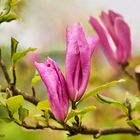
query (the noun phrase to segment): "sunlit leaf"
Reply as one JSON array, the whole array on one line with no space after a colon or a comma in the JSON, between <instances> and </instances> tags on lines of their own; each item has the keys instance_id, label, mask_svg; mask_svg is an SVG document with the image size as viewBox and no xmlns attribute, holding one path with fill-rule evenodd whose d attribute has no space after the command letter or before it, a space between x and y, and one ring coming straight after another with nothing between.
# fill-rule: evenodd
<instances>
[{"instance_id":1,"label":"sunlit leaf","mask_svg":"<svg viewBox=\"0 0 140 140\"><path fill-rule=\"evenodd\" d=\"M43 118L41 114L36 114L35 116L34 114L34 118L39 122L43 122L42 123L46 124L46 119L44 117Z\"/></svg>"},{"instance_id":2,"label":"sunlit leaf","mask_svg":"<svg viewBox=\"0 0 140 140\"><path fill-rule=\"evenodd\" d=\"M136 127L140 129L140 119L135 119L127 121L128 125L132 127Z\"/></svg>"},{"instance_id":3,"label":"sunlit leaf","mask_svg":"<svg viewBox=\"0 0 140 140\"><path fill-rule=\"evenodd\" d=\"M0 0L0 16L2 16L8 14L11 8L10 4L11 0Z\"/></svg>"},{"instance_id":4,"label":"sunlit leaf","mask_svg":"<svg viewBox=\"0 0 140 140\"><path fill-rule=\"evenodd\" d=\"M29 114L29 110L25 108L21 107L18 109L19 119L20 121L24 121L24 120Z\"/></svg>"},{"instance_id":5,"label":"sunlit leaf","mask_svg":"<svg viewBox=\"0 0 140 140\"><path fill-rule=\"evenodd\" d=\"M106 84L100 86L91 91L84 95L84 96L79 102L79 103L91 96L95 96L98 92L102 90L110 87L123 82L126 80L123 79L121 79L117 81L113 81Z\"/></svg>"},{"instance_id":6,"label":"sunlit leaf","mask_svg":"<svg viewBox=\"0 0 140 140\"><path fill-rule=\"evenodd\" d=\"M127 99L131 105L131 109L134 110L138 102L140 102L140 101L139 97L136 96L129 93L127 93Z\"/></svg>"},{"instance_id":7,"label":"sunlit leaf","mask_svg":"<svg viewBox=\"0 0 140 140\"><path fill-rule=\"evenodd\" d=\"M85 114L90 111L96 110L96 107L94 106L90 106L86 107L84 109L80 110L71 110L68 114L68 115L66 119L66 121L77 115L81 115Z\"/></svg>"},{"instance_id":8,"label":"sunlit leaf","mask_svg":"<svg viewBox=\"0 0 140 140\"><path fill-rule=\"evenodd\" d=\"M46 121L49 121L50 116L49 109L46 109L44 113L44 114Z\"/></svg>"},{"instance_id":9,"label":"sunlit leaf","mask_svg":"<svg viewBox=\"0 0 140 140\"><path fill-rule=\"evenodd\" d=\"M50 106L50 105L48 100L43 100L45 101L40 101L37 105L37 109L42 110L46 110L51 107Z\"/></svg>"},{"instance_id":10,"label":"sunlit leaf","mask_svg":"<svg viewBox=\"0 0 140 140\"><path fill-rule=\"evenodd\" d=\"M124 104L113 99L99 94L95 94L97 95L95 96L98 101L99 99L99 101L104 103L111 104L120 109L125 113L128 114L128 110L126 106Z\"/></svg>"},{"instance_id":11,"label":"sunlit leaf","mask_svg":"<svg viewBox=\"0 0 140 140\"><path fill-rule=\"evenodd\" d=\"M19 60L23 57L29 52L34 51L37 49L35 48L29 48L21 52L18 52L14 54L12 60L14 65L15 64L16 64L18 60Z\"/></svg>"},{"instance_id":12,"label":"sunlit leaf","mask_svg":"<svg viewBox=\"0 0 140 140\"><path fill-rule=\"evenodd\" d=\"M17 48L19 42L14 38L11 38L11 59L16 52Z\"/></svg>"},{"instance_id":13,"label":"sunlit leaf","mask_svg":"<svg viewBox=\"0 0 140 140\"><path fill-rule=\"evenodd\" d=\"M11 0L11 4L10 2L11 7L13 7L17 5L19 1L20 2L22 0Z\"/></svg>"},{"instance_id":14,"label":"sunlit leaf","mask_svg":"<svg viewBox=\"0 0 140 140\"><path fill-rule=\"evenodd\" d=\"M24 101L24 99L22 95L16 95L18 96L14 96L7 99L6 102L7 106L9 111L13 114L17 111L18 111L19 107L20 108Z\"/></svg>"},{"instance_id":15,"label":"sunlit leaf","mask_svg":"<svg viewBox=\"0 0 140 140\"><path fill-rule=\"evenodd\" d=\"M6 94L5 93L1 93L0 91L0 104L4 106L6 105L5 101L6 103Z\"/></svg>"},{"instance_id":16,"label":"sunlit leaf","mask_svg":"<svg viewBox=\"0 0 140 140\"><path fill-rule=\"evenodd\" d=\"M0 23L5 22L9 22L13 20L15 20L19 18L16 14L12 13L10 13L1 17L0 18Z\"/></svg>"},{"instance_id":17,"label":"sunlit leaf","mask_svg":"<svg viewBox=\"0 0 140 140\"><path fill-rule=\"evenodd\" d=\"M32 79L32 85L34 85L39 81L41 80L40 76L38 75L37 75L33 78Z\"/></svg>"}]
</instances>

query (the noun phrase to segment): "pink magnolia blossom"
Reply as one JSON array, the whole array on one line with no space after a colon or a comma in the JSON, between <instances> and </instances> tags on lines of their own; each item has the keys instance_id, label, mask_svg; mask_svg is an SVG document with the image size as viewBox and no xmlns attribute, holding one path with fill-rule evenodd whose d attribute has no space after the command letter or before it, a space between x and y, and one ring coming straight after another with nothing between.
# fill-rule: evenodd
<instances>
[{"instance_id":1,"label":"pink magnolia blossom","mask_svg":"<svg viewBox=\"0 0 140 140\"><path fill-rule=\"evenodd\" d=\"M56 62L49 58L43 63L39 63L35 62L35 66L39 73L41 77L41 78L45 85L47 89L48 93L48 99L50 103L51 109L54 116L58 121L63 122L67 116L69 103L68 102L68 95L67 91L66 82L63 75L61 71L58 67L56 63Z\"/></svg>"},{"instance_id":2,"label":"pink magnolia blossom","mask_svg":"<svg viewBox=\"0 0 140 140\"><path fill-rule=\"evenodd\" d=\"M78 101L83 95L86 89L88 83L90 72L90 62L91 58L94 48L98 45L99 41L98 37L94 36L93 36L86 38L81 25L79 24L81 23L77 23L76 25L67 28L66 41L67 41L66 56L66 79L69 96L69 98L73 101Z\"/></svg>"},{"instance_id":3,"label":"pink magnolia blossom","mask_svg":"<svg viewBox=\"0 0 140 140\"><path fill-rule=\"evenodd\" d=\"M125 21L124 20L122 16L112 11L109 11L109 13L102 12L100 17L106 29L105 31L104 29L101 25L94 17L90 17L89 23L90 21L90 23L97 33L100 39L102 46L104 52L110 62L114 65L123 64L127 63L127 62L131 55L131 44L130 31L129 27ZM110 45L109 39L107 35L109 35L106 33L110 33L109 34L112 39L114 43L116 48L115 53L112 49Z\"/></svg>"}]
</instances>

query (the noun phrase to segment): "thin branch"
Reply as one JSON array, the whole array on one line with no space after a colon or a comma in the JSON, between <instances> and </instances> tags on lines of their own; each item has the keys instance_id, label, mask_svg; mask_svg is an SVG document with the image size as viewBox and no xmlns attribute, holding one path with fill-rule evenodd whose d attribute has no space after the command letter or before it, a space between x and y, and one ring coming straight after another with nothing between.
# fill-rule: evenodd
<instances>
[{"instance_id":1,"label":"thin branch","mask_svg":"<svg viewBox=\"0 0 140 140\"><path fill-rule=\"evenodd\" d=\"M15 87L11 87L13 88L10 90L12 90L14 95L21 95L25 98L24 99L36 105L38 104L39 100L35 97L31 96L27 93L23 91L22 91L19 89Z\"/></svg>"},{"instance_id":2,"label":"thin branch","mask_svg":"<svg viewBox=\"0 0 140 140\"><path fill-rule=\"evenodd\" d=\"M133 128L120 128L122 127L115 128L99 129L92 129L84 127L83 126L74 128L75 127L69 127L71 126L67 127L67 126L63 128L59 127L51 126L50 125L44 126L37 125L36 127L25 125L27 124L21 124L17 122L14 122L17 124L22 127L26 128L27 129L37 130L49 128L53 130L64 131L66 131L70 133L70 134L67 135L71 136L79 134L88 135L93 135L95 139L96 138L100 138L98 137L105 135L120 134L127 134L140 135L140 132Z\"/></svg>"},{"instance_id":3,"label":"thin branch","mask_svg":"<svg viewBox=\"0 0 140 140\"><path fill-rule=\"evenodd\" d=\"M10 89L13 93L13 95L21 95L25 98L24 99L34 104L35 105L37 105L39 101L40 100L35 97L31 96L26 92L22 91L19 89L13 86L12 85ZM6 88L2 88L1 90L0 88L0 92L6 92Z\"/></svg>"},{"instance_id":4,"label":"thin branch","mask_svg":"<svg viewBox=\"0 0 140 140\"><path fill-rule=\"evenodd\" d=\"M13 79L13 83L11 84L16 85L16 74L15 65L12 66Z\"/></svg>"},{"instance_id":5,"label":"thin branch","mask_svg":"<svg viewBox=\"0 0 140 140\"><path fill-rule=\"evenodd\" d=\"M11 81L11 80L9 75L7 71L6 65L4 64L3 60L0 60L0 67L1 67L6 80L9 85Z\"/></svg>"},{"instance_id":6,"label":"thin branch","mask_svg":"<svg viewBox=\"0 0 140 140\"><path fill-rule=\"evenodd\" d=\"M131 79L135 81L136 81L135 75L131 73L126 69L128 65L122 65L121 67L123 72Z\"/></svg>"},{"instance_id":7,"label":"thin branch","mask_svg":"<svg viewBox=\"0 0 140 140\"><path fill-rule=\"evenodd\" d=\"M32 86L32 89L33 97L36 97L36 94L34 86Z\"/></svg>"}]
</instances>

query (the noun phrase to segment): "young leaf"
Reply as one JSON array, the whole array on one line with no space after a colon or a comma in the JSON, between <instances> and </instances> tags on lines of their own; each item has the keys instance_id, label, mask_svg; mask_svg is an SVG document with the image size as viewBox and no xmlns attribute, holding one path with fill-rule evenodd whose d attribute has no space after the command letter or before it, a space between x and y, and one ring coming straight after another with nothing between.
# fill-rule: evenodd
<instances>
[{"instance_id":1,"label":"young leaf","mask_svg":"<svg viewBox=\"0 0 140 140\"><path fill-rule=\"evenodd\" d=\"M11 4L10 2L11 8L12 8L18 4L19 1L20 3L20 0L11 0Z\"/></svg>"},{"instance_id":2,"label":"young leaf","mask_svg":"<svg viewBox=\"0 0 140 140\"><path fill-rule=\"evenodd\" d=\"M101 102L111 104L120 109L125 113L128 114L128 109L127 108L124 104L117 101L111 98L98 94L95 95L97 96L95 96L97 100L99 100Z\"/></svg>"},{"instance_id":3,"label":"young leaf","mask_svg":"<svg viewBox=\"0 0 140 140\"><path fill-rule=\"evenodd\" d=\"M21 107L18 109L19 119L22 123L23 122L25 118L29 115L29 110L28 110L25 108Z\"/></svg>"},{"instance_id":4,"label":"young leaf","mask_svg":"<svg viewBox=\"0 0 140 140\"><path fill-rule=\"evenodd\" d=\"M102 90L110 87L125 81L124 79L121 79L117 81L113 81L106 84L100 86L91 91L86 94L85 95L78 103L79 103L91 96L95 96L98 92Z\"/></svg>"},{"instance_id":5,"label":"young leaf","mask_svg":"<svg viewBox=\"0 0 140 140\"><path fill-rule=\"evenodd\" d=\"M0 16L0 23L5 22L9 22L13 20L15 20L19 18L16 14L12 13L10 13L10 14L2 16L1 18Z\"/></svg>"},{"instance_id":6,"label":"young leaf","mask_svg":"<svg viewBox=\"0 0 140 140\"><path fill-rule=\"evenodd\" d=\"M136 96L129 93L127 93L127 98L129 102L131 105L131 109L134 110L138 102L140 102L140 101L139 97Z\"/></svg>"},{"instance_id":7,"label":"young leaf","mask_svg":"<svg viewBox=\"0 0 140 140\"><path fill-rule=\"evenodd\" d=\"M77 115L81 115L85 114L90 111L96 110L96 107L94 106L87 106L89 107L85 107L84 109L77 111L79 110L71 110L68 114L67 119L66 117L66 121Z\"/></svg>"},{"instance_id":8,"label":"young leaf","mask_svg":"<svg viewBox=\"0 0 140 140\"><path fill-rule=\"evenodd\" d=\"M14 38L11 38L11 59L16 52L17 48L19 42Z\"/></svg>"},{"instance_id":9,"label":"young leaf","mask_svg":"<svg viewBox=\"0 0 140 140\"><path fill-rule=\"evenodd\" d=\"M37 105L37 109L42 110L48 110L49 107L50 109L50 105L48 100L43 100L45 101L40 101Z\"/></svg>"},{"instance_id":10,"label":"young leaf","mask_svg":"<svg viewBox=\"0 0 140 140\"><path fill-rule=\"evenodd\" d=\"M9 13L11 8L10 5L10 0L0 0L0 16L1 16L5 15Z\"/></svg>"},{"instance_id":11,"label":"young leaf","mask_svg":"<svg viewBox=\"0 0 140 140\"><path fill-rule=\"evenodd\" d=\"M111 98L98 94L96 94L97 101L98 100L102 102L110 104L113 104L120 103L115 100Z\"/></svg>"},{"instance_id":12,"label":"young leaf","mask_svg":"<svg viewBox=\"0 0 140 140\"><path fill-rule=\"evenodd\" d=\"M134 127L136 127L140 129L140 119L132 119L134 120L130 120L127 122L129 126Z\"/></svg>"},{"instance_id":13,"label":"young leaf","mask_svg":"<svg viewBox=\"0 0 140 140\"><path fill-rule=\"evenodd\" d=\"M35 48L29 48L21 52L18 52L14 54L12 60L14 65L15 64L16 64L18 60L19 60L23 57L29 52L34 51L37 49Z\"/></svg>"},{"instance_id":14,"label":"young leaf","mask_svg":"<svg viewBox=\"0 0 140 140\"><path fill-rule=\"evenodd\" d=\"M6 94L5 93L1 93L0 91L0 103L3 107L4 106L7 104L5 102L6 98Z\"/></svg>"},{"instance_id":15,"label":"young leaf","mask_svg":"<svg viewBox=\"0 0 140 140\"><path fill-rule=\"evenodd\" d=\"M44 113L45 118L48 123L50 116L49 109L46 109Z\"/></svg>"},{"instance_id":16,"label":"young leaf","mask_svg":"<svg viewBox=\"0 0 140 140\"><path fill-rule=\"evenodd\" d=\"M17 111L18 111L19 107L20 108L24 101L24 99L22 95L16 95L18 96L14 96L7 99L6 102L7 106L9 111L13 114Z\"/></svg>"},{"instance_id":17,"label":"young leaf","mask_svg":"<svg viewBox=\"0 0 140 140\"><path fill-rule=\"evenodd\" d=\"M42 80L41 79L39 75L37 75L33 78L32 79L32 83L31 81L32 85L35 85L38 81Z\"/></svg>"}]
</instances>

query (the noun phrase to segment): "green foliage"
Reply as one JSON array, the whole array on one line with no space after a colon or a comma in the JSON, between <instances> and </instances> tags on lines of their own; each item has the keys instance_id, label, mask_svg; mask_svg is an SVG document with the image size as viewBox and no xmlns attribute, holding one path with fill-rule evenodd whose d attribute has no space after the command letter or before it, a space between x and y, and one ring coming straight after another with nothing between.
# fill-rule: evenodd
<instances>
[{"instance_id":1,"label":"green foliage","mask_svg":"<svg viewBox=\"0 0 140 140\"><path fill-rule=\"evenodd\" d=\"M24 101L24 99L22 95L16 95L18 96L14 96L7 99L6 102L7 106L9 111L13 114L18 111L19 107L20 108Z\"/></svg>"},{"instance_id":2,"label":"green foliage","mask_svg":"<svg viewBox=\"0 0 140 140\"><path fill-rule=\"evenodd\" d=\"M16 52L17 50L17 47L19 43L15 38L11 38L11 59Z\"/></svg>"},{"instance_id":3,"label":"green foliage","mask_svg":"<svg viewBox=\"0 0 140 140\"><path fill-rule=\"evenodd\" d=\"M23 122L25 118L29 115L29 110L27 110L27 109L22 107L21 105L19 109L18 108L19 119L22 123Z\"/></svg>"},{"instance_id":4,"label":"green foliage","mask_svg":"<svg viewBox=\"0 0 140 140\"><path fill-rule=\"evenodd\" d=\"M89 112L89 111L93 111L97 109L96 108L95 106L90 106L86 107L84 109L80 110L73 110L72 108L70 112L69 112L67 117L66 120L67 121L73 117L79 115L83 115Z\"/></svg>"},{"instance_id":5,"label":"green foliage","mask_svg":"<svg viewBox=\"0 0 140 140\"><path fill-rule=\"evenodd\" d=\"M0 0L0 16L1 16L5 15L9 13L11 8L10 4L10 0Z\"/></svg>"},{"instance_id":6,"label":"green foliage","mask_svg":"<svg viewBox=\"0 0 140 140\"><path fill-rule=\"evenodd\" d=\"M16 14L12 13L10 13L6 15L0 17L0 23L7 22L9 22L15 20L19 18Z\"/></svg>"},{"instance_id":7,"label":"green foliage","mask_svg":"<svg viewBox=\"0 0 140 140\"><path fill-rule=\"evenodd\" d=\"M42 79L41 78L39 75L35 75L35 77L33 77L31 82L33 86L34 85L39 81Z\"/></svg>"},{"instance_id":8,"label":"green foliage","mask_svg":"<svg viewBox=\"0 0 140 140\"><path fill-rule=\"evenodd\" d=\"M110 87L123 82L126 80L123 79L121 79L117 81L113 81L108 83L95 88L95 89L85 94L83 98L79 101L79 103L91 96L96 96L97 93L102 90Z\"/></svg>"},{"instance_id":9,"label":"green foliage","mask_svg":"<svg viewBox=\"0 0 140 140\"><path fill-rule=\"evenodd\" d=\"M132 119L134 120L129 120L127 121L128 125L132 127L136 127L140 129L140 119Z\"/></svg>"},{"instance_id":10,"label":"green foliage","mask_svg":"<svg viewBox=\"0 0 140 140\"><path fill-rule=\"evenodd\" d=\"M5 103L5 99L6 101L5 96L6 96L5 93L1 93L0 91L0 105L5 106L6 104Z\"/></svg>"},{"instance_id":11,"label":"green foliage","mask_svg":"<svg viewBox=\"0 0 140 140\"><path fill-rule=\"evenodd\" d=\"M37 109L41 110L45 110L44 111L49 109L50 107L49 101L47 100L43 100L45 101L40 101L37 105Z\"/></svg>"},{"instance_id":12,"label":"green foliage","mask_svg":"<svg viewBox=\"0 0 140 140\"><path fill-rule=\"evenodd\" d=\"M13 8L18 2L17 0L0 0L0 23L7 22L11 22L9 21L15 20L19 18L15 13L11 12Z\"/></svg>"},{"instance_id":13,"label":"green foliage","mask_svg":"<svg viewBox=\"0 0 140 140\"><path fill-rule=\"evenodd\" d=\"M29 52L34 51L37 49L35 48L29 48L25 50L20 52L14 53L13 58L12 56L12 60L13 64L15 64L23 57Z\"/></svg>"},{"instance_id":14,"label":"green foliage","mask_svg":"<svg viewBox=\"0 0 140 140\"><path fill-rule=\"evenodd\" d=\"M126 97L127 95L127 99L131 105L131 110L135 110L136 106L140 101L139 97L136 96L129 93L127 93Z\"/></svg>"},{"instance_id":15,"label":"green foliage","mask_svg":"<svg viewBox=\"0 0 140 140\"><path fill-rule=\"evenodd\" d=\"M125 107L124 103L119 102L111 98L98 94L95 95L95 96L97 100L98 100L103 103L111 104L120 109L125 113L128 114L128 110L126 106Z\"/></svg>"}]
</instances>

